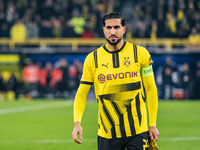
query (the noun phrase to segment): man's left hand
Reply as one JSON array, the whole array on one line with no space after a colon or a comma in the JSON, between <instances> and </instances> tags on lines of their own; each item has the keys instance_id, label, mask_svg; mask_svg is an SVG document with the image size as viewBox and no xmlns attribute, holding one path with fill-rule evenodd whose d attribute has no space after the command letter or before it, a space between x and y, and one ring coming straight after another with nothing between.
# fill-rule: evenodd
<instances>
[{"instance_id":1,"label":"man's left hand","mask_svg":"<svg viewBox=\"0 0 200 150\"><path fill-rule=\"evenodd\" d=\"M157 126L149 126L149 133L151 140L156 140L157 141L159 136L159 132L157 128L155 127Z\"/></svg>"}]
</instances>

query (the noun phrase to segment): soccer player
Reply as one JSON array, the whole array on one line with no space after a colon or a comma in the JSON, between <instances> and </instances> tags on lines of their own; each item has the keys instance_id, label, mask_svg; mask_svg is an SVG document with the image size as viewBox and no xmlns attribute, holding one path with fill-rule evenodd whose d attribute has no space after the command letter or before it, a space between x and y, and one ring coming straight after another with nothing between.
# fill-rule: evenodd
<instances>
[{"instance_id":1,"label":"soccer player","mask_svg":"<svg viewBox=\"0 0 200 150\"><path fill-rule=\"evenodd\" d=\"M153 62L148 51L143 47L130 43L123 40L123 36L126 30L124 17L121 13L115 12L109 12L103 18L103 30L107 43L89 54L86 58L84 64L83 73L74 103L74 129L72 135L74 141L81 144L82 134L81 120L85 108L87 95L92 84L94 84L96 98L98 102L99 111L98 116L98 150L123 150L126 148L129 150L143 150L148 149L148 137L149 135L151 140L158 140L159 133L156 127L156 123L158 104L157 90L156 88L152 66ZM149 123L148 125L147 117L146 102L147 104L149 119ZM77 136L79 133L80 139Z\"/></svg>"}]
</instances>

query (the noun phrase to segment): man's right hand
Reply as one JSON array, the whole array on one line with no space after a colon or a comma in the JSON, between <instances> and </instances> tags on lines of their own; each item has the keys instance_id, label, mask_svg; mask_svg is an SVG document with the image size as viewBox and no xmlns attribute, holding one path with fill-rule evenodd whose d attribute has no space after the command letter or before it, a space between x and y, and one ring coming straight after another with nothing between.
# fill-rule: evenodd
<instances>
[{"instance_id":1,"label":"man's right hand","mask_svg":"<svg viewBox=\"0 0 200 150\"><path fill-rule=\"evenodd\" d=\"M82 132L83 130L80 124L80 122L75 122L74 124L74 128L72 134L72 135L74 142L81 144L82 142L78 139L77 135L79 134L79 138L82 139Z\"/></svg>"}]
</instances>

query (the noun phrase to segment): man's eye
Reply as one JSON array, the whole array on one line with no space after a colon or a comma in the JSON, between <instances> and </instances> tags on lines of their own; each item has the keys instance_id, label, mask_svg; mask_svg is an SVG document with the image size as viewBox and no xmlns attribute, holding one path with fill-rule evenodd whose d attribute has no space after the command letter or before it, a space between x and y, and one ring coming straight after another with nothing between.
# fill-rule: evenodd
<instances>
[{"instance_id":1,"label":"man's eye","mask_svg":"<svg viewBox=\"0 0 200 150\"><path fill-rule=\"evenodd\" d=\"M107 29L111 29L113 27L107 26Z\"/></svg>"},{"instance_id":2,"label":"man's eye","mask_svg":"<svg viewBox=\"0 0 200 150\"><path fill-rule=\"evenodd\" d=\"M114 26L115 29L119 29L121 27L117 26Z\"/></svg>"}]
</instances>

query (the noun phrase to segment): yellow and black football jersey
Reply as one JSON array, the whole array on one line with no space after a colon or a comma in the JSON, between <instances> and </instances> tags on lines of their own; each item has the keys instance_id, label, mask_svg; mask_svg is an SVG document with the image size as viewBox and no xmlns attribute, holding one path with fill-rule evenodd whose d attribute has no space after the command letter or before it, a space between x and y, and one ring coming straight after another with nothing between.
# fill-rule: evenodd
<instances>
[{"instance_id":1,"label":"yellow and black football jersey","mask_svg":"<svg viewBox=\"0 0 200 150\"><path fill-rule=\"evenodd\" d=\"M125 41L121 49L116 51L111 51L108 49L106 44L102 46L88 55L85 60L82 78L80 84L94 84L96 98L97 98L99 108L98 119L99 126L98 133L99 136L110 139L111 138L117 138L133 136L140 133L148 131L147 122L147 113L142 81L141 76L141 68L151 65L153 62L148 51L145 48L126 42Z\"/></svg>"}]
</instances>

